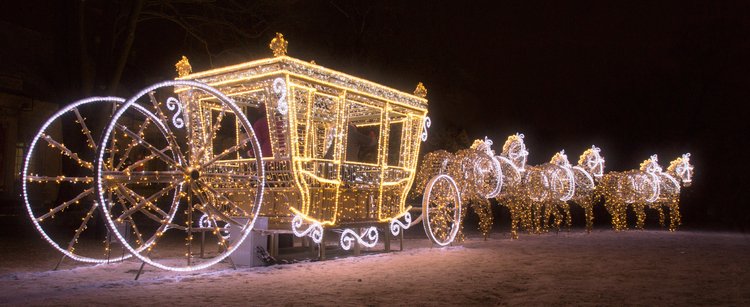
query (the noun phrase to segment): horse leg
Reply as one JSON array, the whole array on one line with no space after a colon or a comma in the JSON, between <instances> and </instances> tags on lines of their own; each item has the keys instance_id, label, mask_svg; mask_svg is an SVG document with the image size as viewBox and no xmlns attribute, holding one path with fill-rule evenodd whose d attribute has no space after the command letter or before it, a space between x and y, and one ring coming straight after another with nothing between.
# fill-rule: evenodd
<instances>
[{"instance_id":1,"label":"horse leg","mask_svg":"<svg viewBox=\"0 0 750 307\"><path fill-rule=\"evenodd\" d=\"M572 225L572 217L569 203L566 202L562 202L561 205L563 208L565 215L565 220L568 233L571 229Z\"/></svg>"},{"instance_id":2,"label":"horse leg","mask_svg":"<svg viewBox=\"0 0 750 307\"><path fill-rule=\"evenodd\" d=\"M591 232L593 228L593 206L589 204L587 204L583 206L585 211L586 227L586 229L587 233L591 233Z\"/></svg>"},{"instance_id":3,"label":"horse leg","mask_svg":"<svg viewBox=\"0 0 750 307\"><path fill-rule=\"evenodd\" d=\"M636 228L642 230L644 229L645 220L646 216L645 211L645 204L637 203L633 203L632 205L633 211L635 214L637 219L636 224Z\"/></svg>"},{"instance_id":4,"label":"horse leg","mask_svg":"<svg viewBox=\"0 0 750 307\"><path fill-rule=\"evenodd\" d=\"M669 230L672 231L676 231L679 225L681 225L681 215L679 211L679 199L675 198L670 203L670 223Z\"/></svg>"}]
</instances>

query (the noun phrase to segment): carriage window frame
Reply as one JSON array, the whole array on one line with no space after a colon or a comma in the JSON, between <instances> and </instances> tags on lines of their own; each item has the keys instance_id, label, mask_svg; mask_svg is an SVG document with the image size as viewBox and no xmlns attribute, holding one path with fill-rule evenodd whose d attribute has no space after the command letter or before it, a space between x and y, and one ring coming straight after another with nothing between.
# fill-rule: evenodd
<instances>
[{"instance_id":1,"label":"carriage window frame","mask_svg":"<svg viewBox=\"0 0 750 307\"><path fill-rule=\"evenodd\" d=\"M382 122L384 111L382 107L355 100L349 99L346 104L346 109L342 126L343 132L347 140L343 142L342 147L341 160L343 163L376 166L380 164L379 158L380 154L379 149L382 142L383 127ZM374 154L374 159L368 159L364 161L357 156L357 160L352 160L347 154L347 150L349 142L349 126L351 122L359 130L364 130L363 134L369 134L369 130L375 132L375 143L370 153ZM366 116L356 116L353 121L352 112L352 106L363 108L371 109L371 113L365 112ZM362 152L359 153L361 157Z\"/></svg>"}]
</instances>

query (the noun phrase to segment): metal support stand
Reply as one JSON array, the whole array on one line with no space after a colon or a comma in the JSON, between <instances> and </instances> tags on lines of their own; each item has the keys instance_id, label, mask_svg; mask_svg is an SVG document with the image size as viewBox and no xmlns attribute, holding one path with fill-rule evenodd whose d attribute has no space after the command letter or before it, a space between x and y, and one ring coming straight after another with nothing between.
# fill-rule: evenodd
<instances>
[{"instance_id":1,"label":"metal support stand","mask_svg":"<svg viewBox=\"0 0 750 307\"><path fill-rule=\"evenodd\" d=\"M143 261L134 279L134 280L138 280L143 270L146 263L147 262Z\"/></svg>"},{"instance_id":2,"label":"metal support stand","mask_svg":"<svg viewBox=\"0 0 750 307\"><path fill-rule=\"evenodd\" d=\"M204 254L205 236L205 231L201 231L201 236L200 253L200 257L203 258L204 258Z\"/></svg>"},{"instance_id":3,"label":"metal support stand","mask_svg":"<svg viewBox=\"0 0 750 307\"><path fill-rule=\"evenodd\" d=\"M279 253L279 234L274 232L271 236L271 245L269 249L270 249L270 255L275 258L277 258Z\"/></svg>"},{"instance_id":4,"label":"metal support stand","mask_svg":"<svg viewBox=\"0 0 750 307\"><path fill-rule=\"evenodd\" d=\"M63 255L59 261L57 263L53 270L54 271L56 271L58 269L62 262L66 257L66 255Z\"/></svg>"},{"instance_id":5,"label":"metal support stand","mask_svg":"<svg viewBox=\"0 0 750 307\"><path fill-rule=\"evenodd\" d=\"M326 246L325 241L326 237L325 235L325 231L323 231L323 234L321 239L321 243L318 244L319 248L319 260L325 260L326 258Z\"/></svg>"},{"instance_id":6,"label":"metal support stand","mask_svg":"<svg viewBox=\"0 0 750 307\"><path fill-rule=\"evenodd\" d=\"M403 245L404 237L404 231L401 231L400 234L400 249L398 250L403 251L403 247L404 243Z\"/></svg>"},{"instance_id":7,"label":"metal support stand","mask_svg":"<svg viewBox=\"0 0 750 307\"><path fill-rule=\"evenodd\" d=\"M385 236L384 242L385 250L386 252L390 252L390 242L392 234L388 231L388 227L386 227L386 229L384 232L384 238Z\"/></svg>"},{"instance_id":8,"label":"metal support stand","mask_svg":"<svg viewBox=\"0 0 750 307\"><path fill-rule=\"evenodd\" d=\"M353 245L353 253L356 257L357 256L361 255L361 244L356 240L354 240ZM361 228L357 228L356 231L356 232L361 233Z\"/></svg>"}]
</instances>

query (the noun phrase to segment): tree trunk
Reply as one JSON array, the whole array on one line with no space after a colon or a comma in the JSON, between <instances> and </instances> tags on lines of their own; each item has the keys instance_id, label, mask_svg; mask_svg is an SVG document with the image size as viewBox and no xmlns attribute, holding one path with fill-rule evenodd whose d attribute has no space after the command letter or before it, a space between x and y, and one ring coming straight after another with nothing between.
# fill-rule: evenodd
<instances>
[{"instance_id":1,"label":"tree trunk","mask_svg":"<svg viewBox=\"0 0 750 307\"><path fill-rule=\"evenodd\" d=\"M123 71L129 57L131 48L133 44L135 36L135 31L137 27L137 23L144 4L144 0L136 0L133 5L133 8L128 20L127 31L127 35L124 43L118 55L111 80L107 91L113 96L117 91Z\"/></svg>"}]
</instances>

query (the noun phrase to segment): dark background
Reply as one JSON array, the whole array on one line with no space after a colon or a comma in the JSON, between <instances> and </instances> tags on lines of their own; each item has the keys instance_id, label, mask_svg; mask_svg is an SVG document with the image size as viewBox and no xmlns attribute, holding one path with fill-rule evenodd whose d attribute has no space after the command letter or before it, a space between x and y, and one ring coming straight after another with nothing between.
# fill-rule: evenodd
<instances>
[{"instance_id":1,"label":"dark background","mask_svg":"<svg viewBox=\"0 0 750 307\"><path fill-rule=\"evenodd\" d=\"M189 57L195 72L271 56L267 46L275 32L283 32L289 43L289 55L411 93L420 80L427 86L432 126L424 152L439 148L452 150L469 145L474 138L491 137L498 148L510 133L524 132L532 164L546 163L557 150L565 149L572 163L592 143L602 148L608 171L634 169L651 154L658 153L663 167L683 152L690 152L695 174L692 187L683 190L682 205L685 227L750 231L750 212L748 174L748 91L750 83L750 2L695 1L551 2L516 1L441 2L427 1L149 1L134 1L43 1L3 2L0 13L0 74L24 80L23 88L3 91L63 105L90 95L114 94L126 97L150 83L175 77L174 64L183 54ZM606 224L609 217L598 215L598 223ZM508 224L508 217L498 220L495 224Z\"/></svg>"}]
</instances>

